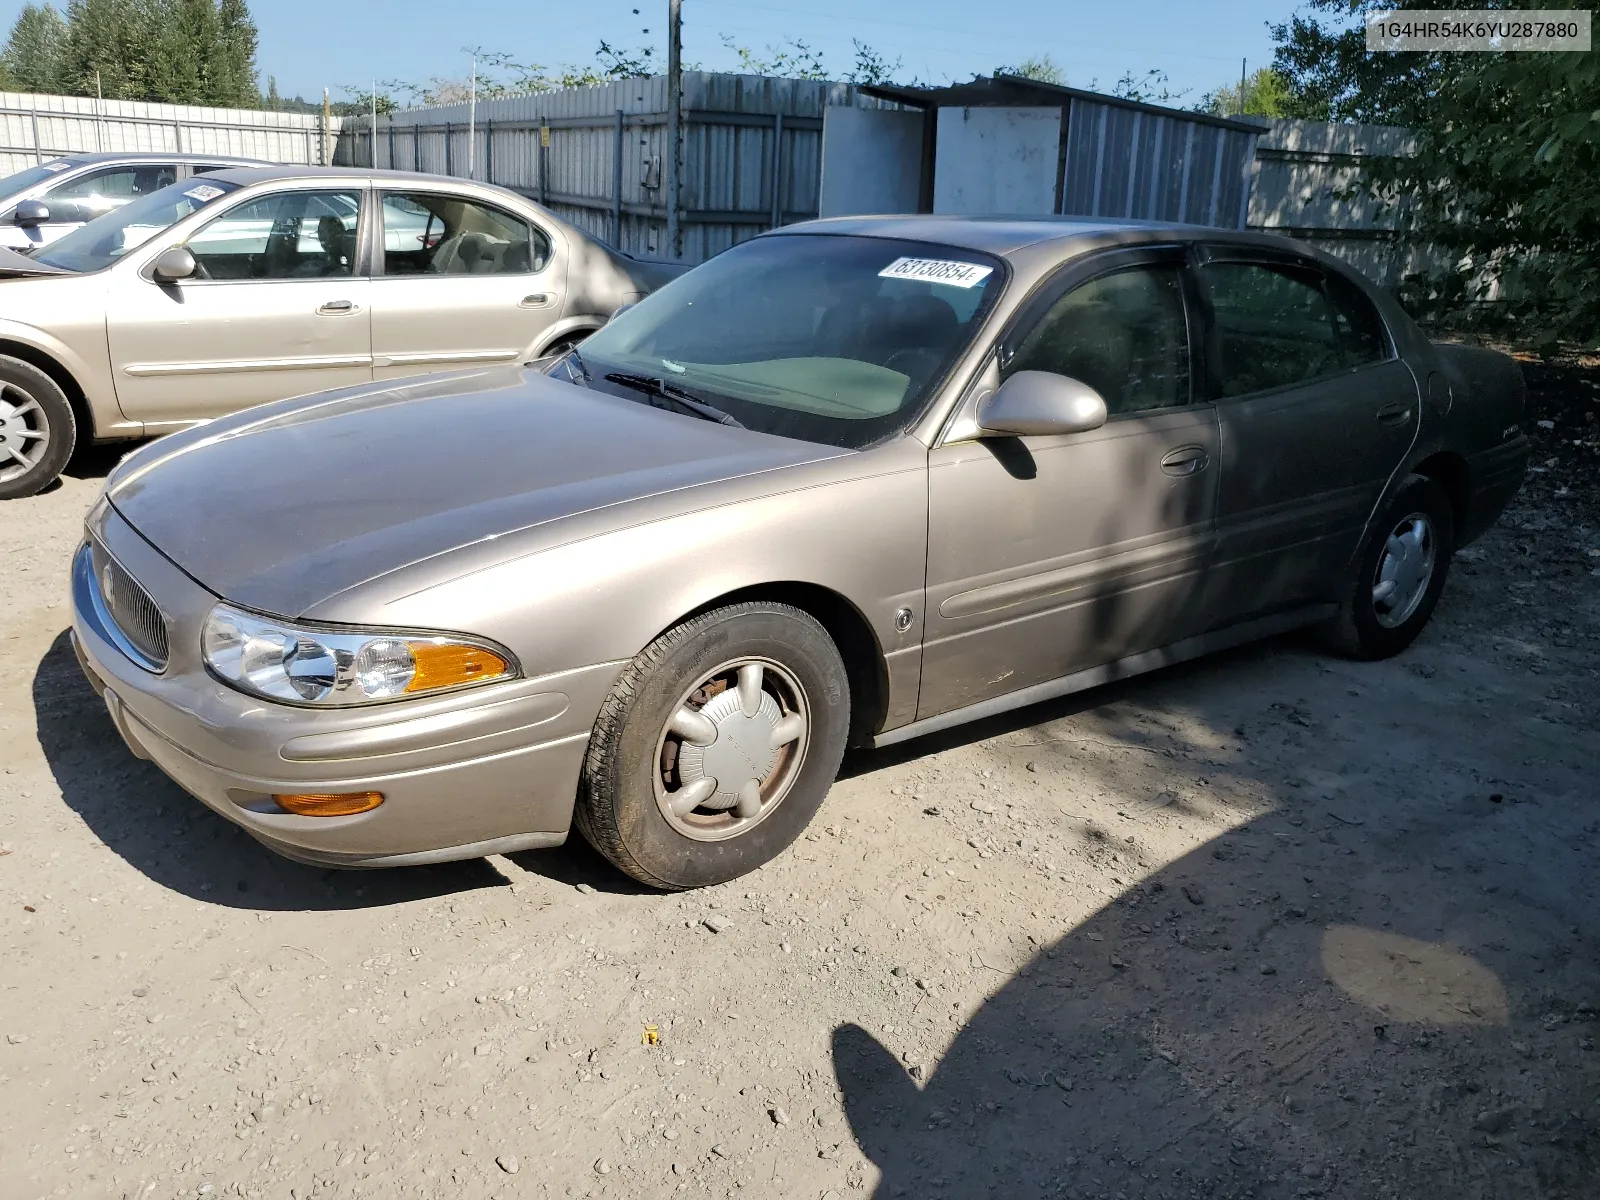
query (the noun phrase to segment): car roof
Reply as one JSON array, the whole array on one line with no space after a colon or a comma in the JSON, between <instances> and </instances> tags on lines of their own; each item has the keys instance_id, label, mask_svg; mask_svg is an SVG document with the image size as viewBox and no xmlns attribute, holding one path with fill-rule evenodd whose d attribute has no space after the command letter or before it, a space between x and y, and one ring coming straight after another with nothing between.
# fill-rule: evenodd
<instances>
[{"instance_id":1,"label":"car roof","mask_svg":"<svg viewBox=\"0 0 1600 1200\"><path fill-rule=\"evenodd\" d=\"M826 233L929 242L1006 257L1045 243L1081 241L1087 244L1114 241L1120 244L1203 241L1282 247L1286 239L1264 234L1183 223L1072 216L972 216L912 214L903 215L871 215L825 218L796 224L765 234Z\"/></svg>"},{"instance_id":2,"label":"car roof","mask_svg":"<svg viewBox=\"0 0 1600 1200\"><path fill-rule=\"evenodd\" d=\"M244 186L271 181L328 178L358 178L389 182L438 184L442 182L464 186L492 187L503 192L510 189L456 176L360 167L289 165L236 166L212 172L212 176Z\"/></svg>"},{"instance_id":3,"label":"car roof","mask_svg":"<svg viewBox=\"0 0 1600 1200\"><path fill-rule=\"evenodd\" d=\"M185 152L95 152L91 153L75 153L60 155L49 161L65 162L77 167L117 163L140 163L144 162L165 163L190 163L203 164L220 163L246 165L264 164L265 160L230 154L201 154Z\"/></svg>"}]
</instances>

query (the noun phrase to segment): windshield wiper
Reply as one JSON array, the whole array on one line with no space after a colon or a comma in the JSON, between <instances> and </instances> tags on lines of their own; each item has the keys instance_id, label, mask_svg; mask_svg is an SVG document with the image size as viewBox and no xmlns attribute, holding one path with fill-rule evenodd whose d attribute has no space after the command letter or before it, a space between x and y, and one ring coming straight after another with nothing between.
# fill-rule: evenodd
<instances>
[{"instance_id":1,"label":"windshield wiper","mask_svg":"<svg viewBox=\"0 0 1600 1200\"><path fill-rule=\"evenodd\" d=\"M697 399L661 378L638 374L614 372L604 375L605 379L677 406L683 411L706 420L738 428L744 428L741 422L728 413L714 406Z\"/></svg>"}]
</instances>

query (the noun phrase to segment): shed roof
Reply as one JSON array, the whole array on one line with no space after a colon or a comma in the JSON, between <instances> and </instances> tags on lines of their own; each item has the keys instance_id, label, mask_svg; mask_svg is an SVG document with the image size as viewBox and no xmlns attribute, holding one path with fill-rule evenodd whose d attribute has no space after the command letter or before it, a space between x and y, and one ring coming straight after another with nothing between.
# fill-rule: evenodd
<instances>
[{"instance_id":1,"label":"shed roof","mask_svg":"<svg viewBox=\"0 0 1600 1200\"><path fill-rule=\"evenodd\" d=\"M864 94L914 107L974 107L997 106L1034 107L1062 107L1075 99L1258 135L1269 127L1267 123L1216 116L1212 114L1171 108L1008 74L1001 73L991 77L981 76L967 82L938 87L916 87L893 85L858 85L857 90Z\"/></svg>"}]
</instances>

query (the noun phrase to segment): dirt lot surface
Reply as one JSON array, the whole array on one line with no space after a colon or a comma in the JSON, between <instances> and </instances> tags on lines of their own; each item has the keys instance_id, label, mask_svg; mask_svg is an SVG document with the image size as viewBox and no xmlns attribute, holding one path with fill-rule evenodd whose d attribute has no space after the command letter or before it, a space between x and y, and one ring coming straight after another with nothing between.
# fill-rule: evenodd
<instances>
[{"instance_id":1,"label":"dirt lot surface","mask_svg":"<svg viewBox=\"0 0 1600 1200\"><path fill-rule=\"evenodd\" d=\"M126 752L75 665L64 633L66 563L109 458L92 459L53 493L0 507L0 1197L834 1197L1572 1197L1600 1196L1600 521L1594 495L1596 372L1560 377L1529 487L1497 528L1459 558L1435 622L1408 654L1378 665L1337 661L1300 638L1281 639L922 742L852 758L809 835L759 874L703 893L667 897L636 890L582 846L450 866L364 874L320 871L277 859Z\"/></svg>"}]
</instances>

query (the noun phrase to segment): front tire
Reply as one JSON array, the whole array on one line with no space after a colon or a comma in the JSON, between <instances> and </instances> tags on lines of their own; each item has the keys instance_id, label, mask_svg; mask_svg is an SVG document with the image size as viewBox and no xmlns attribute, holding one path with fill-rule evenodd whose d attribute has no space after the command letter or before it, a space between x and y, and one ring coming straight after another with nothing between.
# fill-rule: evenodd
<instances>
[{"instance_id":1,"label":"front tire","mask_svg":"<svg viewBox=\"0 0 1600 1200\"><path fill-rule=\"evenodd\" d=\"M1454 547L1454 514L1448 497L1439 484L1426 477L1411 475L1372 524L1356 558L1352 577L1347 582L1339 611L1322 630L1332 647L1354 658L1373 660L1391 657L1410 645L1428 622L1444 588Z\"/></svg>"},{"instance_id":2,"label":"front tire","mask_svg":"<svg viewBox=\"0 0 1600 1200\"><path fill-rule=\"evenodd\" d=\"M851 723L848 680L840 654L824 628L806 612L780 603L753 601L711 610L662 634L626 667L596 720L579 789L574 821L581 835L618 868L649 886L674 891L722 883L753 870L785 850L808 825L836 777Z\"/></svg>"},{"instance_id":3,"label":"front tire","mask_svg":"<svg viewBox=\"0 0 1600 1200\"><path fill-rule=\"evenodd\" d=\"M69 460L76 443L76 420L66 395L51 377L28 362L8 356L0 356L0 501L35 495L59 476Z\"/></svg>"}]
</instances>

